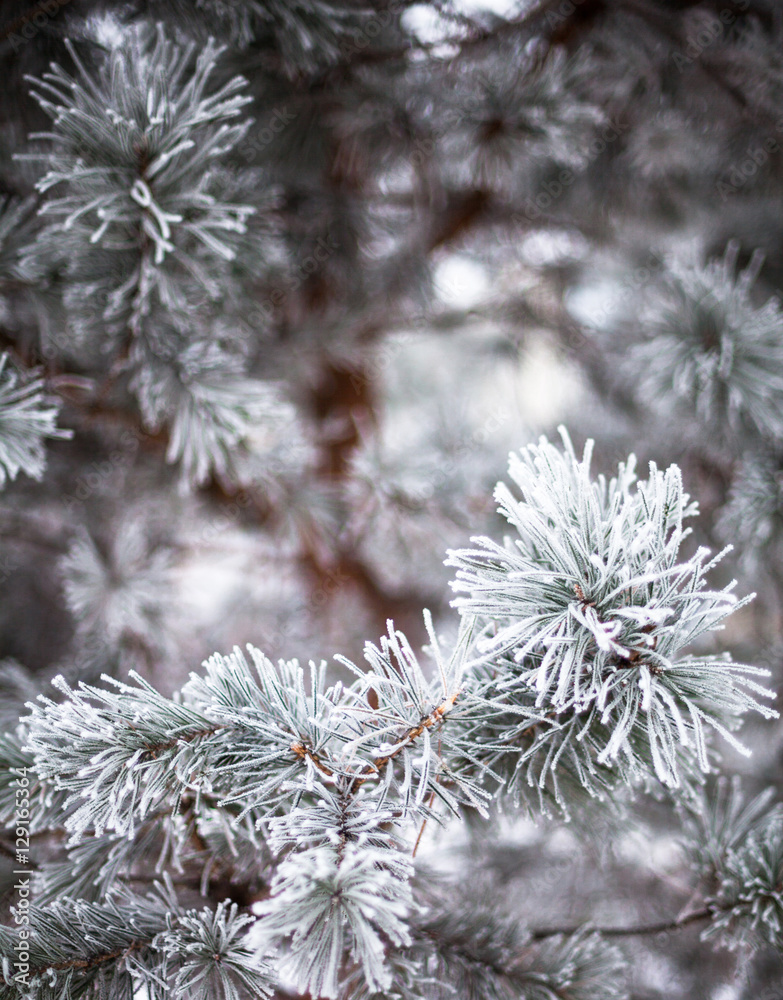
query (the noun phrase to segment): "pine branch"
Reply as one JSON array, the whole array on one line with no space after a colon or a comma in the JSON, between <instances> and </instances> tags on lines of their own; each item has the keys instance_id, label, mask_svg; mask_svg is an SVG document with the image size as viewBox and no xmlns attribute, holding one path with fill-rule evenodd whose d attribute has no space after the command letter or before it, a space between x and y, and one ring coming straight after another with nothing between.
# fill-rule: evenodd
<instances>
[{"instance_id":1,"label":"pine branch","mask_svg":"<svg viewBox=\"0 0 783 1000\"><path fill-rule=\"evenodd\" d=\"M32 977L42 976L51 971L64 971L72 969L81 970L93 969L105 963L112 962L119 958L127 957L134 951L151 946L153 938L146 941L133 941L125 948L121 948L114 951L93 956L88 959L77 959L67 960L46 966L30 969Z\"/></svg>"},{"instance_id":2,"label":"pine branch","mask_svg":"<svg viewBox=\"0 0 783 1000\"><path fill-rule=\"evenodd\" d=\"M518 501L502 483L495 492L501 511L518 533L517 543L474 538L481 548L451 552L448 563L458 568L455 590L469 594L455 602L464 615L477 616L484 630L477 649L500 674L488 687L496 707L522 716L508 736L518 740L534 722L542 728L533 745L519 753L515 776L529 763L528 781L539 761L538 787L552 777L555 797L562 803L554 772L561 759L567 762L585 789L599 795L604 781L629 780L649 767L659 781L676 786L690 768L686 749L692 745L699 768L708 770L705 727L711 727L736 747L730 718L752 707L766 715L772 711L755 699L774 696L757 684L758 669L679 652L719 625L736 604L731 585L718 593L706 589L706 575L720 557L710 560L708 550L700 549L687 563L678 563L679 549L688 532L682 522L697 511L682 490L679 468L661 473L651 464L650 479L631 490L635 477L633 455L612 480L589 480L590 442L580 463L564 430L565 455L544 440L511 459L511 472L523 496ZM615 776L595 768L609 764L616 768Z\"/></svg>"},{"instance_id":3,"label":"pine branch","mask_svg":"<svg viewBox=\"0 0 783 1000\"><path fill-rule=\"evenodd\" d=\"M385 767L407 749L425 730L441 724L446 716L458 701L460 692L456 691L450 695L435 708L430 714L422 718L416 725L411 727L397 739L394 750L377 758L362 771L355 775L352 780L351 791L355 791L361 784L372 778L380 777Z\"/></svg>"},{"instance_id":4,"label":"pine branch","mask_svg":"<svg viewBox=\"0 0 783 1000\"><path fill-rule=\"evenodd\" d=\"M250 646L255 672L238 649L227 658L216 653L173 699L164 698L136 674L135 687L105 678L112 689L56 682L66 700L60 705L42 697L24 724L37 775L64 795L64 826L72 832L74 868L104 885L128 863L138 845L106 854L96 836L134 837L136 826L192 801L193 830L211 856L207 815L261 829L275 855L268 896L262 901L258 931L301 989L334 998L341 993L349 956L369 990L388 990L405 971L395 955L411 945L412 871L407 826L437 816L436 801L457 815L467 806L483 812L505 776L492 768L511 761L511 790L522 774L542 795L558 764L570 796L579 785L593 793L645 773L671 785L708 764L703 720L732 741L730 728L751 708L773 715L758 699L770 694L749 678L754 669L679 653L680 649L718 626L737 603L730 590L707 591L704 576L714 563L702 549L684 564L677 561L685 517L695 513L674 466L633 489L633 458L611 482L589 477L589 450L579 463L566 435L564 453L542 440L511 463L522 501L501 486L496 494L521 540L515 547L483 540L481 549L455 552L464 625L450 653L445 656L427 614L433 677L392 622L378 645L366 644L364 670L342 657L335 658L356 678L353 684L326 686L326 664L310 665L309 680L296 661L274 663ZM774 887L782 861L769 824L758 830L748 852L727 852L723 896L677 921L603 930L609 938L655 933L710 918L725 929L738 922L755 932L760 904L771 928L780 902ZM568 942L542 946L542 972L475 958L471 946L451 950L458 983L491 977L543 984L554 993L584 966L614 967L615 957L568 928L543 928L530 938L542 942L569 934ZM48 877L51 892L63 874L53 868ZM495 937L480 946L495 952ZM555 796L567 806L555 778ZM109 963L117 948L101 952Z\"/></svg>"},{"instance_id":5,"label":"pine branch","mask_svg":"<svg viewBox=\"0 0 783 1000\"><path fill-rule=\"evenodd\" d=\"M41 479L45 464L43 443L45 439L70 438L73 433L69 430L57 429L56 422L58 403L44 395L44 382L35 371L21 375L6 368L8 355L4 352L0 357L0 489L9 480L14 480L21 470L34 479Z\"/></svg>"},{"instance_id":6,"label":"pine branch","mask_svg":"<svg viewBox=\"0 0 783 1000\"><path fill-rule=\"evenodd\" d=\"M717 911L717 907L709 906L692 912L683 917L672 920L643 925L623 927L607 927L590 925L591 930L603 937L617 937L653 935L678 930L694 923L712 919ZM562 935L568 936L579 932L584 928L583 924L578 926L542 928L531 930L531 936L535 941Z\"/></svg>"}]
</instances>

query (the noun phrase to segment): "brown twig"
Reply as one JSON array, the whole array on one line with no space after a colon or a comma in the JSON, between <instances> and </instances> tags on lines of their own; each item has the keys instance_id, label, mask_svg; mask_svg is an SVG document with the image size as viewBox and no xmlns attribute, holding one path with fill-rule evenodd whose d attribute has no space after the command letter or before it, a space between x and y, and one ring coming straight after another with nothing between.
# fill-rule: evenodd
<instances>
[{"instance_id":1,"label":"brown twig","mask_svg":"<svg viewBox=\"0 0 783 1000\"><path fill-rule=\"evenodd\" d=\"M100 954L89 959L77 959L69 960L33 970L30 974L35 976L40 975L50 970L60 971L70 969L89 969L104 963L127 955L132 951L151 945L151 941L133 941L126 948L118 949L112 952Z\"/></svg>"},{"instance_id":2,"label":"brown twig","mask_svg":"<svg viewBox=\"0 0 783 1000\"><path fill-rule=\"evenodd\" d=\"M594 932L607 937L636 936L663 933L678 930L689 925L712 917L717 911L717 907L704 907L683 917L658 923L625 927L602 927L598 926L591 928ZM549 937L561 935L571 935L583 928L579 926L561 926L563 927L542 928L532 931L531 936L532 940L542 940Z\"/></svg>"},{"instance_id":3,"label":"brown twig","mask_svg":"<svg viewBox=\"0 0 783 1000\"><path fill-rule=\"evenodd\" d=\"M327 776L333 776L334 772L326 765L321 760L312 750L300 741L296 741L291 745L291 749L298 758L302 760L309 759L317 769Z\"/></svg>"},{"instance_id":4,"label":"brown twig","mask_svg":"<svg viewBox=\"0 0 783 1000\"><path fill-rule=\"evenodd\" d=\"M456 691L448 697L427 716L421 719L416 725L411 727L404 733L395 749L387 754L377 759L354 777L351 787L351 792L369 780L380 775L387 765L426 729L430 728L440 722L459 697L460 692Z\"/></svg>"}]
</instances>

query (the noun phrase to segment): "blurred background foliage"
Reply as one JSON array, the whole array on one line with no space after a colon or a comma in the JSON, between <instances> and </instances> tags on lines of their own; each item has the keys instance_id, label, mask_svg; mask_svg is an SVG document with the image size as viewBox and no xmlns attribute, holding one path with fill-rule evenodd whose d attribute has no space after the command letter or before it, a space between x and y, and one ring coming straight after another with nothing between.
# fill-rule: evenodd
<instances>
[{"instance_id":1,"label":"blurred background foliage","mask_svg":"<svg viewBox=\"0 0 783 1000\"><path fill-rule=\"evenodd\" d=\"M541 0L537 2L300 0L147 0L109 5L96 0L5 1L0 4L0 350L0 429L6 441L33 419L40 449L2 454L0 508L0 649L8 698L22 701L57 673L85 681L135 668L165 690L176 688L207 655L251 640L271 657L355 658L391 616L415 644L425 640L420 609L430 608L440 631L456 629L444 552L476 534L502 535L491 492L510 452L565 422L577 444L596 438L596 467L608 472L633 449L641 464L677 462L702 512L692 544L735 545L717 574L758 595L720 638L738 659L768 667L779 686L783 645L783 172L783 7L771 0ZM671 813L650 801L634 827L586 837L570 829L508 822L500 840L453 844L466 874L551 918L610 922L671 912L686 905ZM704 949L695 931L632 941L635 997L783 997L783 963L769 950L746 960ZM143 145L119 146L112 128L156 109L108 99L156 84L173 106L178 60L185 75L211 60L207 93L225 93L224 118L188 93L181 119L160 113L171 144L144 187L133 187L132 165L150 155ZM759 721L747 735L755 756L730 762L752 789L783 788L779 724ZM150 220L146 245L132 230L138 205ZM89 164L110 150L111 171L98 182ZM60 98L38 83L58 64ZM52 112L59 99L83 110L81 119ZM180 135L197 139L187 153L173 151Z\"/></svg>"}]
</instances>

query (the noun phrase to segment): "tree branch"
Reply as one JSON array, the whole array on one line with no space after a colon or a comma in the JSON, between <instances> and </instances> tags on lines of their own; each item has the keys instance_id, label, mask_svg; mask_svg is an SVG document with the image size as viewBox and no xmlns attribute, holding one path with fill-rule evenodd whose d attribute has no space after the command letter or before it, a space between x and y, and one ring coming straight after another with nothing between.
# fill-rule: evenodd
<instances>
[{"instance_id":1,"label":"tree branch","mask_svg":"<svg viewBox=\"0 0 783 1000\"><path fill-rule=\"evenodd\" d=\"M668 932L678 930L691 924L712 918L719 908L714 906L709 906L692 912L681 918L652 924L640 925L625 927L603 927L597 926L592 929L597 933L605 937L642 936ZM561 935L571 935L582 929L584 925L576 926L544 928L534 930L531 934L532 940L542 940L546 938Z\"/></svg>"}]
</instances>

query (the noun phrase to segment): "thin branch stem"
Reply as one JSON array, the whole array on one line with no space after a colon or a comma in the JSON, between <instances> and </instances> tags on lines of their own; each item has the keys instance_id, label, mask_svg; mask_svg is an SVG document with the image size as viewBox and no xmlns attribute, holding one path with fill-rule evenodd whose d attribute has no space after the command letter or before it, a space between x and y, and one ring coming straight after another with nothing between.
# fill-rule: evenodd
<instances>
[{"instance_id":1,"label":"thin branch stem","mask_svg":"<svg viewBox=\"0 0 783 1000\"><path fill-rule=\"evenodd\" d=\"M232 728L229 724L217 724L197 731L172 738L165 742L146 748L146 752L150 753L154 759L159 752L174 748L184 742L189 742L204 737L212 735L219 731Z\"/></svg>"},{"instance_id":2,"label":"thin branch stem","mask_svg":"<svg viewBox=\"0 0 783 1000\"><path fill-rule=\"evenodd\" d=\"M150 945L152 941L134 941L126 948L118 949L112 952L101 954L88 959L75 959L62 962L40 969L33 970L36 976L50 970L62 971L69 969L89 969L101 964L126 956L131 952Z\"/></svg>"},{"instance_id":3,"label":"thin branch stem","mask_svg":"<svg viewBox=\"0 0 783 1000\"><path fill-rule=\"evenodd\" d=\"M409 728L404 734L394 750L379 758L356 775L352 784L353 791L366 781L380 775L388 763L392 760L416 739L424 730L432 727L441 721L458 699L460 692L456 691L448 697L427 716L421 719L419 723Z\"/></svg>"},{"instance_id":4,"label":"thin branch stem","mask_svg":"<svg viewBox=\"0 0 783 1000\"><path fill-rule=\"evenodd\" d=\"M712 906L694 911L681 918L652 924L640 925L625 927L595 927L591 929L597 933L606 937L641 936L674 931L703 920L711 919L719 909ZM562 927L541 928L532 932L530 937L534 940L542 940L552 936L565 935L571 935L582 929L583 925Z\"/></svg>"}]
</instances>

